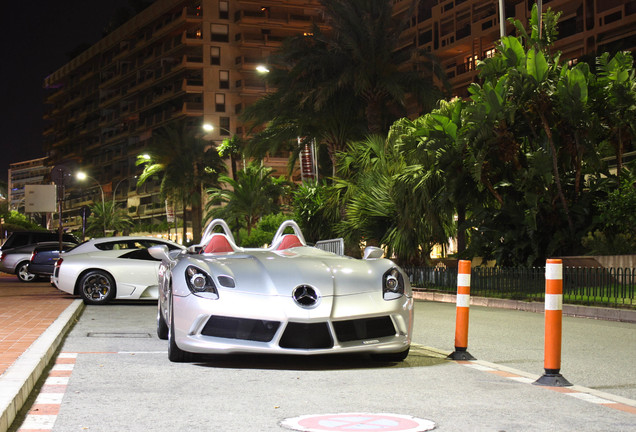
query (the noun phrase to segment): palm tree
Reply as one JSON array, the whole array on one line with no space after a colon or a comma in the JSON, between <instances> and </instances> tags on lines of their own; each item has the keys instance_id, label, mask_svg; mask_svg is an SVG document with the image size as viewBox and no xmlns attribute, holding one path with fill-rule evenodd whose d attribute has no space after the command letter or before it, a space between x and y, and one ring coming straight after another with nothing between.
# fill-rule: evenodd
<instances>
[{"instance_id":1,"label":"palm tree","mask_svg":"<svg viewBox=\"0 0 636 432\"><path fill-rule=\"evenodd\" d=\"M138 156L137 165L144 165L144 170L137 181L139 186L150 178L161 173L161 183L160 190L162 197L183 204L183 239L185 243L187 226L186 208L190 205L192 217L193 240L195 244L201 239L202 229L202 187L218 185L218 176L225 171L225 165L214 146L197 136L197 128L191 126L185 119L169 124L153 131L153 139L150 145L145 149L145 154Z\"/></svg>"},{"instance_id":2,"label":"palm tree","mask_svg":"<svg viewBox=\"0 0 636 432\"><path fill-rule=\"evenodd\" d=\"M400 36L408 21L417 2L412 1L408 10L396 17L393 13L392 1L353 0L344 2L337 0L321 0L325 10L326 23L330 25L331 29L326 41L327 48L325 62L329 67L326 71L326 78L321 86L314 89L316 100L328 100L329 96L342 89L353 89L355 96L363 102L368 131L372 133L385 133L395 119L406 116L407 95L412 95L417 103L426 110L433 107L440 94L433 81L434 71L439 71L431 57L421 53L415 53L413 49L398 49ZM417 69L402 67L408 61L412 61L416 54L420 56L426 64L417 64Z\"/></svg>"},{"instance_id":3,"label":"palm tree","mask_svg":"<svg viewBox=\"0 0 636 432\"><path fill-rule=\"evenodd\" d=\"M444 244L453 233L452 212L440 212L436 200L425 200L420 197L421 193L415 185L425 173L421 165L409 165L398 134L390 134L388 139L378 135L371 136L362 141L350 143L346 153L341 154L338 163L340 178L335 180L331 190L328 207L340 202L343 207L344 220L338 226L339 234L346 238L350 247L358 243L362 238L368 244L382 245L386 247L389 256L395 255L400 263L422 263L434 243Z\"/></svg>"},{"instance_id":4,"label":"palm tree","mask_svg":"<svg viewBox=\"0 0 636 432\"><path fill-rule=\"evenodd\" d=\"M253 163L237 173L237 180L227 176L221 176L218 180L231 188L207 188L209 200L206 206L207 211L206 219L217 218L223 218L229 220L243 220L249 237L252 229L263 215L277 212L280 206L279 201L284 192L284 187L287 182L283 179L276 179L272 177L273 169ZM217 207L221 204L225 206ZM237 232L240 227L236 227Z\"/></svg>"},{"instance_id":5,"label":"palm tree","mask_svg":"<svg viewBox=\"0 0 636 432\"><path fill-rule=\"evenodd\" d=\"M105 230L113 230L114 234L127 232L134 225L126 210L115 206L113 202L109 201L97 203L90 206L91 214L88 219L87 233L90 235L99 235L106 236Z\"/></svg>"},{"instance_id":6,"label":"palm tree","mask_svg":"<svg viewBox=\"0 0 636 432\"><path fill-rule=\"evenodd\" d=\"M348 140L362 140L367 133L385 133L393 121L405 115L408 96L425 109L432 106L439 93L433 82L433 62L418 66L418 70L401 67L407 61L412 61L413 53L407 49L398 50L398 39L405 23L402 18L393 18L391 2L359 0L344 2L333 0L322 0L326 21L332 28L326 33L315 27L312 36L300 36L287 40L271 59L270 72L266 77L268 84L277 90L244 111L243 118L258 126L266 124L266 129L255 135L252 145L264 152L273 152L283 143L287 145L298 137L315 138L319 144L326 146L333 165L336 153L344 150ZM411 16L407 12L400 17Z\"/></svg>"}]
</instances>

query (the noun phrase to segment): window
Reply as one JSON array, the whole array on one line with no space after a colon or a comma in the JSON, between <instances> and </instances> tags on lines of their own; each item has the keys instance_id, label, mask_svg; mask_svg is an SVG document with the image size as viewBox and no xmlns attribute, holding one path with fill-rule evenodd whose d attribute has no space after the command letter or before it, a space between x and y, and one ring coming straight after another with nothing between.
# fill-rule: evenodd
<instances>
[{"instance_id":1,"label":"window","mask_svg":"<svg viewBox=\"0 0 636 432\"><path fill-rule=\"evenodd\" d=\"M487 49L484 53L484 57L487 58L492 58L494 57L496 53L496 49L494 48L495 47Z\"/></svg>"},{"instance_id":2,"label":"window","mask_svg":"<svg viewBox=\"0 0 636 432\"><path fill-rule=\"evenodd\" d=\"M221 51L220 47L211 46L210 51L210 64L213 65L220 65L221 63L220 59L221 55Z\"/></svg>"},{"instance_id":3,"label":"window","mask_svg":"<svg viewBox=\"0 0 636 432\"><path fill-rule=\"evenodd\" d=\"M230 134L230 118L228 117L220 117L219 119L219 123L220 135L223 136L229 136Z\"/></svg>"},{"instance_id":4,"label":"window","mask_svg":"<svg viewBox=\"0 0 636 432\"><path fill-rule=\"evenodd\" d=\"M222 89L229 89L230 85L229 76L229 71L225 70L221 70L220 72L219 70L219 88Z\"/></svg>"},{"instance_id":5,"label":"window","mask_svg":"<svg viewBox=\"0 0 636 432\"><path fill-rule=\"evenodd\" d=\"M219 1L219 18L222 19L228 19L229 17L229 6L227 1Z\"/></svg>"},{"instance_id":6,"label":"window","mask_svg":"<svg viewBox=\"0 0 636 432\"><path fill-rule=\"evenodd\" d=\"M211 41L216 42L229 42L229 30L227 25L215 24L211 24Z\"/></svg>"},{"instance_id":7,"label":"window","mask_svg":"<svg viewBox=\"0 0 636 432\"><path fill-rule=\"evenodd\" d=\"M242 105L243 104L239 103L235 105L235 114L240 114L242 110Z\"/></svg>"},{"instance_id":8,"label":"window","mask_svg":"<svg viewBox=\"0 0 636 432\"><path fill-rule=\"evenodd\" d=\"M219 93L215 95L215 108L216 112L225 112L225 94L223 94Z\"/></svg>"}]
</instances>

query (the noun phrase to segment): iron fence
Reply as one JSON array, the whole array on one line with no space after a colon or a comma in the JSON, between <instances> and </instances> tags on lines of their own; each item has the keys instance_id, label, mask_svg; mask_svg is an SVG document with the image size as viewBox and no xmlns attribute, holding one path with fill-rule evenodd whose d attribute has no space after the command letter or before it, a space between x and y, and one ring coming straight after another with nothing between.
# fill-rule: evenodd
<instances>
[{"instance_id":1,"label":"iron fence","mask_svg":"<svg viewBox=\"0 0 636 432\"><path fill-rule=\"evenodd\" d=\"M616 307L627 306L636 307L635 293L636 289L636 268L600 268L563 267L563 303L598 305ZM484 267L474 267L471 272L471 295L532 301L543 301L545 292L545 267L526 268ZM457 289L457 269L440 267L404 267L414 288L455 293Z\"/></svg>"}]
</instances>

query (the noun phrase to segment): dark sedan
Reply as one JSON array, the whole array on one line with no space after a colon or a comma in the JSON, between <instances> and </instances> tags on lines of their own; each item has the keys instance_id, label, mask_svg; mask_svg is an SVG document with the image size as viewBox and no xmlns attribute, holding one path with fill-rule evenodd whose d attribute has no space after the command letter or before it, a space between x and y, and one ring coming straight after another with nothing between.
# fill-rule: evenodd
<instances>
[{"instance_id":1,"label":"dark sedan","mask_svg":"<svg viewBox=\"0 0 636 432\"><path fill-rule=\"evenodd\" d=\"M50 277L53 273L55 264L59 257L59 242L45 242L37 245L34 249L28 267L28 272L40 277ZM65 242L62 245L62 250L67 251L75 246L75 243Z\"/></svg>"}]
</instances>

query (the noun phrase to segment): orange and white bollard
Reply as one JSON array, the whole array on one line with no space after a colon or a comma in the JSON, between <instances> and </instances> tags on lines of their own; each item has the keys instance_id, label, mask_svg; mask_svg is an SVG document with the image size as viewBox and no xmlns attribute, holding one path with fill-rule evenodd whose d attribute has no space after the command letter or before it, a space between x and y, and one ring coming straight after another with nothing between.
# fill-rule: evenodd
<instances>
[{"instance_id":1,"label":"orange and white bollard","mask_svg":"<svg viewBox=\"0 0 636 432\"><path fill-rule=\"evenodd\" d=\"M560 374L561 362L562 322L563 282L563 269L562 260L558 259L547 259L546 264L545 278L546 280L545 303L545 331L544 354L544 375L537 380L534 384L548 386L568 386L572 385Z\"/></svg>"},{"instance_id":2,"label":"orange and white bollard","mask_svg":"<svg viewBox=\"0 0 636 432\"><path fill-rule=\"evenodd\" d=\"M448 356L449 359L458 360L476 360L467 350L468 340L469 315L470 297L471 261L467 260L460 260L458 264L456 311L455 349L455 351Z\"/></svg>"}]
</instances>

